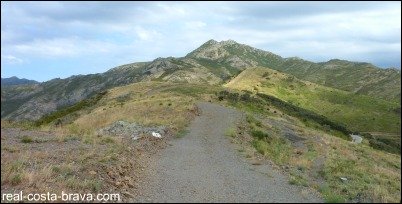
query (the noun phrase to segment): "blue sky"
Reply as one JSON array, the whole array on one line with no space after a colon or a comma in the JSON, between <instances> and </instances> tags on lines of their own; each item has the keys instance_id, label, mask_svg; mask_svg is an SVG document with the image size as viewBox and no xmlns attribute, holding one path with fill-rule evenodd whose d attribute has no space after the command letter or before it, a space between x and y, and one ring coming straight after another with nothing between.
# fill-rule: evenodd
<instances>
[{"instance_id":1,"label":"blue sky","mask_svg":"<svg viewBox=\"0 0 402 204\"><path fill-rule=\"evenodd\" d=\"M220 41L230 39L287 57L297 56L315 62L326 61L334 58L369 62L384 68L391 67L401 68L401 2L189 2L5 2L1 1L1 77L15 76L43 81L58 77L63 78L79 74L100 73L119 65L140 61L150 61L158 57L180 57L195 49L210 38Z\"/></svg>"}]
</instances>

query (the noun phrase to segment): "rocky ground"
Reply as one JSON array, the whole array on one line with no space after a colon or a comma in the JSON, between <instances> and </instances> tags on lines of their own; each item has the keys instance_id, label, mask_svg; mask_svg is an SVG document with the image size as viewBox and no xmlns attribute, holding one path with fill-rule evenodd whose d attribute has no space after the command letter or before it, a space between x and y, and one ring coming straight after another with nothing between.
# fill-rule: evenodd
<instances>
[{"instance_id":1,"label":"rocky ground","mask_svg":"<svg viewBox=\"0 0 402 204\"><path fill-rule=\"evenodd\" d=\"M225 135L225 131L229 128L234 127L241 121L242 114L236 110L209 103L198 103L202 114L194 120L188 128L188 133L184 137L170 141L170 145L159 153L152 161L146 174L146 181L141 188L137 197L132 200L138 202L321 202L320 198L310 191L288 184L288 180L283 174L276 170L269 164L252 165L236 152L233 145Z\"/></svg>"}]
</instances>

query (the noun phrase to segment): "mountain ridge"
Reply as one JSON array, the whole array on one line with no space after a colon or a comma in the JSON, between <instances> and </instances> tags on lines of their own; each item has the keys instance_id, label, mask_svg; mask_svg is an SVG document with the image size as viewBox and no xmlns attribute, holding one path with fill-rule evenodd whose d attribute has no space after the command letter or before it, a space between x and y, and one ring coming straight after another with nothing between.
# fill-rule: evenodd
<instances>
[{"instance_id":1,"label":"mountain ridge","mask_svg":"<svg viewBox=\"0 0 402 204\"><path fill-rule=\"evenodd\" d=\"M1 78L1 85L3 86L20 85L33 84L37 84L40 82L33 80L31 80L23 78L19 78L15 76L11 76L13 77L5 78Z\"/></svg>"},{"instance_id":2,"label":"mountain ridge","mask_svg":"<svg viewBox=\"0 0 402 204\"><path fill-rule=\"evenodd\" d=\"M214 85L222 84L240 73L247 68L256 66L269 68L296 76L297 78L330 87L366 95L392 100L397 100L400 95L400 72L393 70L384 70L367 63L359 63L335 59L326 62L316 63L295 57L287 58L231 40L221 41L210 40L183 57L175 58L176 57L158 58L149 62L136 62L115 67L103 73L71 76L65 79L53 79L39 84L12 87L2 87L1 117L5 119L34 120L59 108L76 103L97 93L113 87L120 86L141 81L153 80L177 82L198 83L206 83Z\"/></svg>"}]
</instances>

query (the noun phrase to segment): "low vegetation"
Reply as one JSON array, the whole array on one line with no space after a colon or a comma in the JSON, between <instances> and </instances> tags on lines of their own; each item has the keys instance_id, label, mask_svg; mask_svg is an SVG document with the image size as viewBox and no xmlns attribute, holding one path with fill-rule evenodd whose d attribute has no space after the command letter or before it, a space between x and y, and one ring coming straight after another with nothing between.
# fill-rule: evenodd
<instances>
[{"instance_id":1,"label":"low vegetation","mask_svg":"<svg viewBox=\"0 0 402 204\"><path fill-rule=\"evenodd\" d=\"M99 93L92 97L88 99L85 99L71 106L64 108L61 109L57 111L44 116L35 122L35 125L38 126L44 125L54 121L58 124L62 123L61 122L60 118L64 117L68 115L88 107L94 106L107 92L105 91ZM56 119L60 119L58 120L56 122Z\"/></svg>"},{"instance_id":2,"label":"low vegetation","mask_svg":"<svg viewBox=\"0 0 402 204\"><path fill-rule=\"evenodd\" d=\"M238 90L246 90L255 93L269 95L293 105L316 113L325 117L334 122L343 124L350 130L362 132L381 132L401 134L401 118L397 111L400 107L400 103L395 101L388 101L364 95L356 94L327 87L306 81L300 80L292 76L266 68L248 68L234 79L224 85L225 87Z\"/></svg>"},{"instance_id":3,"label":"low vegetation","mask_svg":"<svg viewBox=\"0 0 402 204\"><path fill-rule=\"evenodd\" d=\"M216 99L222 103L234 106L247 112L246 120L251 141L249 145L254 147L256 151L274 162L289 172L289 184L316 188L323 196L325 202L399 202L401 189L400 160L400 155L387 153L388 149L377 150L371 144L370 139L359 145L351 143L349 139L345 139L347 135L343 133L341 128L337 129L336 122L332 123L329 119L276 98L263 95L254 95L247 92L235 92L227 90L216 93ZM304 138L303 145L296 145L286 138L279 125L274 125L266 120L279 123L286 126L286 121L291 121L292 126L300 137ZM353 132L347 129L347 133ZM325 121L330 123L320 122Z\"/></svg>"}]
</instances>

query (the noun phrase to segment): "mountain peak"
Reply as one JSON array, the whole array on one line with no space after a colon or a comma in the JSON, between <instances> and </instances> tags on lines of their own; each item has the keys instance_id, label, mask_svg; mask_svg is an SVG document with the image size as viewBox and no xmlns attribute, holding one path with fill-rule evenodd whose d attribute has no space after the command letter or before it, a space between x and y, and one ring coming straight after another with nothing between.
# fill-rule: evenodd
<instances>
[{"instance_id":1,"label":"mountain peak","mask_svg":"<svg viewBox=\"0 0 402 204\"><path fill-rule=\"evenodd\" d=\"M208 41L204 43L204 45L207 44L216 44L219 42L215 41L217 40L212 39L208 40Z\"/></svg>"},{"instance_id":2,"label":"mountain peak","mask_svg":"<svg viewBox=\"0 0 402 204\"><path fill-rule=\"evenodd\" d=\"M231 39L228 40L219 42L219 43L223 45L227 45L238 44L237 42Z\"/></svg>"}]
</instances>

